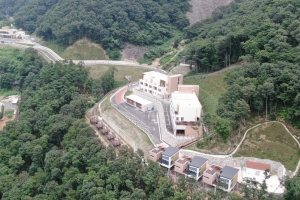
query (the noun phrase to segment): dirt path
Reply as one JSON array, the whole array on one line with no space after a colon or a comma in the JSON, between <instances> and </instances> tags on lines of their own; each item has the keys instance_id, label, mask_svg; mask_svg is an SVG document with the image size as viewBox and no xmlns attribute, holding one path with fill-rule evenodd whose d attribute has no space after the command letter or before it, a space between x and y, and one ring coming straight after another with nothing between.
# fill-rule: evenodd
<instances>
[{"instance_id":1,"label":"dirt path","mask_svg":"<svg viewBox=\"0 0 300 200\"><path fill-rule=\"evenodd\" d=\"M163 67L161 66L160 65L160 60L164 57L169 55L173 53L174 51L169 51L171 52L168 52L160 57L153 60L152 62L152 66L160 66L159 68ZM184 42L182 41L180 41L178 46L178 49L180 49L175 51L177 53L167 62L169 63L181 52L184 50L184 47L180 45L181 42Z\"/></svg>"},{"instance_id":2,"label":"dirt path","mask_svg":"<svg viewBox=\"0 0 300 200\"><path fill-rule=\"evenodd\" d=\"M215 75L223 72L229 70L237 68L241 68L243 66L240 64L234 64L229 67L224 68L218 71L213 72L205 74L203 73L204 74L199 74L191 76L185 77L185 79L195 78L200 77L207 77Z\"/></svg>"}]
</instances>

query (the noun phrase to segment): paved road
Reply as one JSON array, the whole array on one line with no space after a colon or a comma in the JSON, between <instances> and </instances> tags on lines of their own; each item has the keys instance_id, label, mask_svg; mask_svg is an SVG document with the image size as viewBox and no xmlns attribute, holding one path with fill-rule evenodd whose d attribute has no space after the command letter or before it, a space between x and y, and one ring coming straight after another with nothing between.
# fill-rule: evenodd
<instances>
[{"instance_id":1,"label":"paved road","mask_svg":"<svg viewBox=\"0 0 300 200\"><path fill-rule=\"evenodd\" d=\"M136 108L124 102L120 103L120 97L119 92L123 94L124 94L124 89L120 89L111 99L111 103L114 107L118 109L118 111L135 124L146 133L151 140L154 144L161 144L160 137L159 124L156 111L150 112L142 112L140 111ZM117 96L118 100L115 100Z\"/></svg>"},{"instance_id":2,"label":"paved road","mask_svg":"<svg viewBox=\"0 0 300 200\"><path fill-rule=\"evenodd\" d=\"M165 71L161 69L157 68L157 66L152 66L144 65L146 64L141 65L137 63L123 61L105 60L73 60L74 63L77 64L80 62L84 62L84 65L100 65L121 66L129 66L146 68L152 70L157 71L161 73L166 74L166 71ZM32 46L32 47L47 57L50 61L55 62L63 61L64 59L62 58L52 50L37 43L27 43L35 46ZM14 47L23 49L26 48L30 48L31 46L19 44L15 43L17 42L22 43L26 43L26 41L13 39L0 38L0 41L4 41L4 43L5 44L1 43L0 44L5 45L9 45Z\"/></svg>"}]
</instances>

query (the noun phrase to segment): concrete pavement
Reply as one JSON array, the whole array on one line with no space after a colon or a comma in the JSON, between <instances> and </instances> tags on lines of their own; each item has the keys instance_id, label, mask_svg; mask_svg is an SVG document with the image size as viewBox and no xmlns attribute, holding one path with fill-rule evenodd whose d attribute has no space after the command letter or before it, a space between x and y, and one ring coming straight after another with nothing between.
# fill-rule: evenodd
<instances>
[{"instance_id":1,"label":"concrete pavement","mask_svg":"<svg viewBox=\"0 0 300 200\"><path fill-rule=\"evenodd\" d=\"M122 114L147 134L149 138L154 145L162 143L161 142L160 137L159 124L157 116L157 111L145 112L143 112L132 106L122 101L119 99L124 97L119 95L124 95L125 91L126 92L127 88L125 86L126 90L123 88L116 92L111 99L111 104Z\"/></svg>"}]
</instances>

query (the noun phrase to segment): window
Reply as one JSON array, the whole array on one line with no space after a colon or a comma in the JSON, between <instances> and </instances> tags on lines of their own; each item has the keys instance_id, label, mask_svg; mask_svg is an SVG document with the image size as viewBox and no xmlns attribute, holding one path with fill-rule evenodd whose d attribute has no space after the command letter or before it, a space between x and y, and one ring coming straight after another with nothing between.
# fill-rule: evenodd
<instances>
[{"instance_id":1,"label":"window","mask_svg":"<svg viewBox=\"0 0 300 200\"><path fill-rule=\"evenodd\" d=\"M140 85L143 85L143 82L140 82Z\"/></svg>"},{"instance_id":2,"label":"window","mask_svg":"<svg viewBox=\"0 0 300 200\"><path fill-rule=\"evenodd\" d=\"M179 168L181 167L177 166L175 167Z\"/></svg>"},{"instance_id":3,"label":"window","mask_svg":"<svg viewBox=\"0 0 300 200\"><path fill-rule=\"evenodd\" d=\"M176 121L180 120L179 119L179 117L176 117Z\"/></svg>"},{"instance_id":4,"label":"window","mask_svg":"<svg viewBox=\"0 0 300 200\"><path fill-rule=\"evenodd\" d=\"M209 179L209 177L205 176L202 177Z\"/></svg>"},{"instance_id":5,"label":"window","mask_svg":"<svg viewBox=\"0 0 300 200\"><path fill-rule=\"evenodd\" d=\"M161 89L158 89L159 92L161 92Z\"/></svg>"},{"instance_id":6,"label":"window","mask_svg":"<svg viewBox=\"0 0 300 200\"><path fill-rule=\"evenodd\" d=\"M147 89L143 90L146 92L147 92Z\"/></svg>"},{"instance_id":7,"label":"window","mask_svg":"<svg viewBox=\"0 0 300 200\"><path fill-rule=\"evenodd\" d=\"M197 117L197 121L200 121L200 119L201 118Z\"/></svg>"},{"instance_id":8,"label":"window","mask_svg":"<svg viewBox=\"0 0 300 200\"><path fill-rule=\"evenodd\" d=\"M178 78L178 86L180 82L180 78Z\"/></svg>"},{"instance_id":9,"label":"window","mask_svg":"<svg viewBox=\"0 0 300 200\"><path fill-rule=\"evenodd\" d=\"M151 84L150 86L149 84L149 88L152 88Z\"/></svg>"},{"instance_id":10,"label":"window","mask_svg":"<svg viewBox=\"0 0 300 200\"><path fill-rule=\"evenodd\" d=\"M169 161L169 157L163 155L162 158L161 163L166 165L169 166L170 165Z\"/></svg>"},{"instance_id":11,"label":"window","mask_svg":"<svg viewBox=\"0 0 300 200\"><path fill-rule=\"evenodd\" d=\"M185 120L184 119L184 117L181 117L181 121Z\"/></svg>"}]
</instances>

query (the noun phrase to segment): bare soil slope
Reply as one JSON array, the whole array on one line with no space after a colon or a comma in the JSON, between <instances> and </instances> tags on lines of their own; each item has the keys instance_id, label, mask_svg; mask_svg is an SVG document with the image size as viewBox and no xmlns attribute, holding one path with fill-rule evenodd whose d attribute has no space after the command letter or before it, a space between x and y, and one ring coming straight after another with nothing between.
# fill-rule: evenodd
<instances>
[{"instance_id":1,"label":"bare soil slope","mask_svg":"<svg viewBox=\"0 0 300 200\"><path fill-rule=\"evenodd\" d=\"M127 61L136 61L142 58L143 58L144 54L148 52L148 49L145 47L138 46L127 43L125 47L122 51L121 53L122 55L122 60Z\"/></svg>"},{"instance_id":2,"label":"bare soil slope","mask_svg":"<svg viewBox=\"0 0 300 200\"><path fill-rule=\"evenodd\" d=\"M233 1L234 0L190 0L190 4L192 5L192 12L188 12L187 15L191 25L195 24L195 23L210 17L213 11L217 8L224 5L227 5Z\"/></svg>"}]
</instances>

